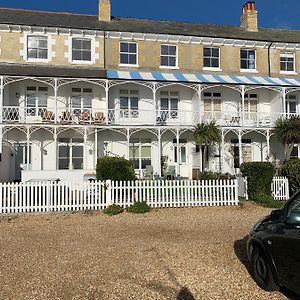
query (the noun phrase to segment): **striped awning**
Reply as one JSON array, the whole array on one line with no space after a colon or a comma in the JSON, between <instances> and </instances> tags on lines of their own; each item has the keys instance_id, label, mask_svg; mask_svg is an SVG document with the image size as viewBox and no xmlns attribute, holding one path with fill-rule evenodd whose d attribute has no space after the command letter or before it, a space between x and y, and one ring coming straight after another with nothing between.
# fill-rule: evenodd
<instances>
[{"instance_id":1,"label":"striped awning","mask_svg":"<svg viewBox=\"0 0 300 300\"><path fill-rule=\"evenodd\" d=\"M176 72L172 73L160 72L150 72L128 71L124 71L108 70L107 73L108 79L133 80L158 81L176 82L195 83L209 83L216 84L220 83L224 84L253 85L280 86L300 86L300 78L272 77L263 76L241 75L222 75L218 74L188 73L182 73Z\"/></svg>"}]
</instances>

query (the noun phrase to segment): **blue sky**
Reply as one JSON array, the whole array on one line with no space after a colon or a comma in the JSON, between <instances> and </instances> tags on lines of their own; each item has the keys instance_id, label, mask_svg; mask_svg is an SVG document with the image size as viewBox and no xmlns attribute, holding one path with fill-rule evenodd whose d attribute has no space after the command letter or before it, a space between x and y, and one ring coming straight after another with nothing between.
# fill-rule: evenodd
<instances>
[{"instance_id":1,"label":"blue sky","mask_svg":"<svg viewBox=\"0 0 300 300\"><path fill-rule=\"evenodd\" d=\"M186 21L190 22L235 25L239 25L239 18L241 14L241 9L246 0L213 0L211 1L197 0L119 0L112 0L112 15L117 16L167 20ZM257 0L256 3L259 14L259 26L263 27L300 29L300 20L299 16L300 6L300 1L294 0ZM92 14L96 14L97 10L98 0L87 0L83 1L65 0L25 0L0 0L0 7L33 9L55 11L74 12Z\"/></svg>"}]
</instances>

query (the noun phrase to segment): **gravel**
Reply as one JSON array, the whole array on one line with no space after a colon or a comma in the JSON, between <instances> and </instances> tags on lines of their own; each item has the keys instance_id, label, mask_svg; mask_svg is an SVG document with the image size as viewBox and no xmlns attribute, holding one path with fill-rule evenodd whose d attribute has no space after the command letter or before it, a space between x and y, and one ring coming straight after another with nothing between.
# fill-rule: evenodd
<instances>
[{"instance_id":1,"label":"gravel","mask_svg":"<svg viewBox=\"0 0 300 300\"><path fill-rule=\"evenodd\" d=\"M208 299L288 299L281 293L267 293L259 288L248 273L245 248L245 237L255 222L270 211L249 203L240 207L224 207L169 209L156 210L144 215L134 215L126 213L110 218L101 213L59 214L34 216L4 217L0 219L0 299L52 299L102 299L140 299L170 299L179 300Z\"/></svg>"}]
</instances>

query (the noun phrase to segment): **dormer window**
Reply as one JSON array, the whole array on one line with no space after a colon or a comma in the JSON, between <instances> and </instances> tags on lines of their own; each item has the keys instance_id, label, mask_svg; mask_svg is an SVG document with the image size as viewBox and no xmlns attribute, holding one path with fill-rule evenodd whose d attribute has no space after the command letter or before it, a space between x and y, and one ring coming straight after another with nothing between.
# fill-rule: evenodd
<instances>
[{"instance_id":1,"label":"dormer window","mask_svg":"<svg viewBox=\"0 0 300 300\"><path fill-rule=\"evenodd\" d=\"M178 67L177 48L177 46L175 45L169 45L163 44L165 45L161 45L161 56L160 54L161 62L161 67L170 68L174 68Z\"/></svg>"},{"instance_id":2,"label":"dormer window","mask_svg":"<svg viewBox=\"0 0 300 300\"><path fill-rule=\"evenodd\" d=\"M291 52L281 52L280 57L280 71L283 73L294 73L295 71L295 53Z\"/></svg>"},{"instance_id":3,"label":"dormer window","mask_svg":"<svg viewBox=\"0 0 300 300\"><path fill-rule=\"evenodd\" d=\"M47 60L48 58L48 37L46 36L31 35L27 36L27 59L30 60Z\"/></svg>"}]
</instances>

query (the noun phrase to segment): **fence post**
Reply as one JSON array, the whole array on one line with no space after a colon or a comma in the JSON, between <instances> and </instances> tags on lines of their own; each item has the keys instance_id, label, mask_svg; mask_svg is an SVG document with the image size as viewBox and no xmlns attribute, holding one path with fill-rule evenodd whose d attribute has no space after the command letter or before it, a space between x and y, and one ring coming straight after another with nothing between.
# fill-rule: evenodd
<instances>
[{"instance_id":1,"label":"fence post","mask_svg":"<svg viewBox=\"0 0 300 300\"><path fill-rule=\"evenodd\" d=\"M48 181L44 187L46 190L47 199L46 202L46 211L49 212L50 212L51 200L50 201L51 195L51 190L52 186L50 185L53 185L49 182Z\"/></svg>"},{"instance_id":2,"label":"fence post","mask_svg":"<svg viewBox=\"0 0 300 300\"><path fill-rule=\"evenodd\" d=\"M106 180L105 183L105 187L106 199L105 197L106 201L106 207L107 207L112 204L112 190L111 185L112 181L110 180Z\"/></svg>"},{"instance_id":3,"label":"fence post","mask_svg":"<svg viewBox=\"0 0 300 300\"><path fill-rule=\"evenodd\" d=\"M238 194L238 187L239 189L238 183L238 179L234 179L235 193L235 198L234 205L238 205L239 201Z\"/></svg>"}]
</instances>

